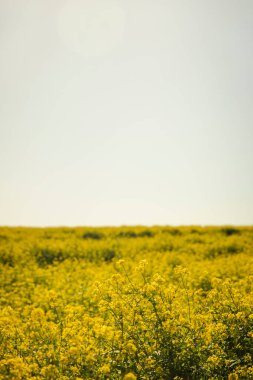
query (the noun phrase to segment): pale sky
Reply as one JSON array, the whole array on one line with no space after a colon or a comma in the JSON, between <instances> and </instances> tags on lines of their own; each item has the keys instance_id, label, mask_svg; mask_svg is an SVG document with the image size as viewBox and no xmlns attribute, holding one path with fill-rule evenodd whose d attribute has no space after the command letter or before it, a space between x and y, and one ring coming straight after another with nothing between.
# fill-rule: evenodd
<instances>
[{"instance_id":1,"label":"pale sky","mask_svg":"<svg viewBox=\"0 0 253 380\"><path fill-rule=\"evenodd\" d=\"M162 224L175 225L202 224L253 224L253 0L29 0L0 0L0 225L47 226Z\"/></svg>"}]
</instances>

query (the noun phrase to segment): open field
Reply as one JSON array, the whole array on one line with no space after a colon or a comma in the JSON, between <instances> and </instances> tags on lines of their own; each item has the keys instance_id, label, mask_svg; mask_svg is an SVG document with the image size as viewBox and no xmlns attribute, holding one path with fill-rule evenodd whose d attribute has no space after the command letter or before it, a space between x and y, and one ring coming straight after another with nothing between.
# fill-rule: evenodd
<instances>
[{"instance_id":1,"label":"open field","mask_svg":"<svg viewBox=\"0 0 253 380\"><path fill-rule=\"evenodd\" d=\"M151 379L253 379L253 310L253 227L161 227L83 228L2 228L0 230L0 298L1 302L0 319L0 379L123 379L128 380Z\"/></svg>"}]
</instances>

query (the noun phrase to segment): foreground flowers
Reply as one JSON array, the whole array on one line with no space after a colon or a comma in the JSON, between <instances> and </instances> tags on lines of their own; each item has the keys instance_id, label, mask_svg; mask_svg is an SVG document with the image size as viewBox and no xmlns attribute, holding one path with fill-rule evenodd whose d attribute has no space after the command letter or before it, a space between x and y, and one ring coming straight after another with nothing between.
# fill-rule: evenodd
<instances>
[{"instance_id":1,"label":"foreground flowers","mask_svg":"<svg viewBox=\"0 0 253 380\"><path fill-rule=\"evenodd\" d=\"M150 379L253 379L252 353L253 321L252 303L253 228L157 228L147 229L139 228L81 229L0 229L1 308L0 315L0 379L122 379L127 380Z\"/></svg>"}]
</instances>

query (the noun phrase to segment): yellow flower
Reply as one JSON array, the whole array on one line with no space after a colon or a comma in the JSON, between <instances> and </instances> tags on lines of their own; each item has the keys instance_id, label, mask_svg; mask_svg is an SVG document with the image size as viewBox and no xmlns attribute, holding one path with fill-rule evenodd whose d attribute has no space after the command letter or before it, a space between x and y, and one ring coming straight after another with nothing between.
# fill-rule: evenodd
<instances>
[{"instance_id":1,"label":"yellow flower","mask_svg":"<svg viewBox=\"0 0 253 380\"><path fill-rule=\"evenodd\" d=\"M106 364L101 367L100 368L100 372L104 374L109 374L110 372L110 366L107 364Z\"/></svg>"},{"instance_id":2,"label":"yellow flower","mask_svg":"<svg viewBox=\"0 0 253 380\"><path fill-rule=\"evenodd\" d=\"M42 375L45 376L46 379L51 380L57 379L59 375L59 372L56 366L49 364L51 365L49 365L45 367L41 370Z\"/></svg>"},{"instance_id":3,"label":"yellow flower","mask_svg":"<svg viewBox=\"0 0 253 380\"><path fill-rule=\"evenodd\" d=\"M127 342L126 349L127 351L131 353L135 353L137 350L136 346L131 342L129 342L128 344Z\"/></svg>"},{"instance_id":4,"label":"yellow flower","mask_svg":"<svg viewBox=\"0 0 253 380\"><path fill-rule=\"evenodd\" d=\"M137 380L137 379L136 375L131 372L127 374L126 374L123 379L124 380Z\"/></svg>"},{"instance_id":5,"label":"yellow flower","mask_svg":"<svg viewBox=\"0 0 253 380\"><path fill-rule=\"evenodd\" d=\"M79 352L78 348L74 346L73 346L71 347L70 347L68 352L70 356L71 355L77 355Z\"/></svg>"},{"instance_id":6,"label":"yellow flower","mask_svg":"<svg viewBox=\"0 0 253 380\"><path fill-rule=\"evenodd\" d=\"M239 380L239 378L237 374L233 373L231 374L229 374L228 379L229 380Z\"/></svg>"}]
</instances>

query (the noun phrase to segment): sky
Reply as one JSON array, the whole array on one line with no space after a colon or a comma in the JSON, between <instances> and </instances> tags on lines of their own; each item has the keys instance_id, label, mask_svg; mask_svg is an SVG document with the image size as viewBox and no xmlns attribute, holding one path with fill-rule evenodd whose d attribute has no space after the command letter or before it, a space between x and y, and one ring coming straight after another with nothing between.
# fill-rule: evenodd
<instances>
[{"instance_id":1,"label":"sky","mask_svg":"<svg viewBox=\"0 0 253 380\"><path fill-rule=\"evenodd\" d=\"M20 0L0 0L0 225L21 226L61 226L166 225L253 225L253 0Z\"/></svg>"}]
</instances>

